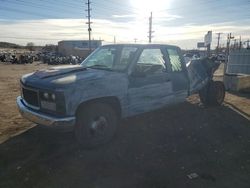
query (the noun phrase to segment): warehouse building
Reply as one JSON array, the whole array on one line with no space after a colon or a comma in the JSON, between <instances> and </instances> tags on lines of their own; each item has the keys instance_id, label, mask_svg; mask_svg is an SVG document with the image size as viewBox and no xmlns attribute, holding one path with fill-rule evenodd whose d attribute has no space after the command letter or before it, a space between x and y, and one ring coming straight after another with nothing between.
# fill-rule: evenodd
<instances>
[{"instance_id":1,"label":"warehouse building","mask_svg":"<svg viewBox=\"0 0 250 188\"><path fill-rule=\"evenodd\" d=\"M83 57L87 57L90 51L89 50L89 41L87 40L64 40L58 42L58 53L64 56L70 56L70 55ZM102 45L102 40L92 40L91 43L91 49L93 50L97 48Z\"/></svg>"}]
</instances>

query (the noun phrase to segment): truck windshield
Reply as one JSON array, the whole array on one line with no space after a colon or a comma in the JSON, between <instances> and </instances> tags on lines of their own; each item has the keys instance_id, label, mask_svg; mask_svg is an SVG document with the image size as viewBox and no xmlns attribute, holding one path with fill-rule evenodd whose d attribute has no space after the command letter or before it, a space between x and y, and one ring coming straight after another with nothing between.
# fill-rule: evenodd
<instances>
[{"instance_id":1,"label":"truck windshield","mask_svg":"<svg viewBox=\"0 0 250 188\"><path fill-rule=\"evenodd\" d=\"M86 59L80 64L86 68L101 69L113 71L124 71L132 60L138 48L130 46L125 46L127 47L116 48L118 47L104 47L100 48L93 53Z\"/></svg>"}]
</instances>

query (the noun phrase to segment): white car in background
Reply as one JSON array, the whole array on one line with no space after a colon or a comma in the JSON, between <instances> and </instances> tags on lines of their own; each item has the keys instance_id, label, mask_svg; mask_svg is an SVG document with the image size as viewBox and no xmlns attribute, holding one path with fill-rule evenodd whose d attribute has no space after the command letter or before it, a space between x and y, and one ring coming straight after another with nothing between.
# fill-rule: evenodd
<instances>
[{"instance_id":1,"label":"white car in background","mask_svg":"<svg viewBox=\"0 0 250 188\"><path fill-rule=\"evenodd\" d=\"M197 54L193 54L187 53L188 54L184 54L184 59L186 64L190 61L195 59L199 59L200 58Z\"/></svg>"},{"instance_id":2,"label":"white car in background","mask_svg":"<svg viewBox=\"0 0 250 188\"><path fill-rule=\"evenodd\" d=\"M226 60L226 55L222 54L218 54L217 59L218 61L225 62Z\"/></svg>"}]
</instances>

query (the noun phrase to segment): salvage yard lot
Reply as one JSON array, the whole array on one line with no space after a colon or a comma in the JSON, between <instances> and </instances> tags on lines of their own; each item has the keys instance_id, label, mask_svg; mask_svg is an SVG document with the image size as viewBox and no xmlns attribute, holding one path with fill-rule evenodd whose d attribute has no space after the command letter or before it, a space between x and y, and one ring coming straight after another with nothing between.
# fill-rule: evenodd
<instances>
[{"instance_id":1,"label":"salvage yard lot","mask_svg":"<svg viewBox=\"0 0 250 188\"><path fill-rule=\"evenodd\" d=\"M9 138L11 135L16 134L30 127L32 127L32 123L29 122L24 119L20 116L16 107L15 99L19 94L20 96L20 91L19 82L21 75L40 69L47 67L47 66L43 64L21 65L15 65L4 63L0 63L0 119L1 117L0 126L0 143Z\"/></svg>"},{"instance_id":2,"label":"salvage yard lot","mask_svg":"<svg viewBox=\"0 0 250 188\"><path fill-rule=\"evenodd\" d=\"M189 187L196 188L205 187L232 188L237 187L242 188L250 186L250 123L248 119L250 102L249 95L236 95L227 93L225 106L213 108L205 108L199 104L198 96L191 96L187 102L178 106L168 108L145 114L122 121L120 128L115 138L109 143L96 149L88 150L82 150L74 140L73 133L69 130L39 126L35 126L21 117L16 107L15 99L19 94L19 79L22 74L48 67L44 64L20 65L0 64L0 143L0 187L94 187L108 188L131 187L155 188L172 187ZM246 116L243 117L226 104L232 104ZM198 177L194 179L188 179L187 174L197 173Z\"/></svg>"}]
</instances>

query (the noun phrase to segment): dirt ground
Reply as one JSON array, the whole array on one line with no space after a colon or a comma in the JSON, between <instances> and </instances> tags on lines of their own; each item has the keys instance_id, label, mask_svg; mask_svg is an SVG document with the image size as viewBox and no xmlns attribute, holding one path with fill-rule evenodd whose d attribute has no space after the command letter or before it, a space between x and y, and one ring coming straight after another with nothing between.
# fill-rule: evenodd
<instances>
[{"instance_id":1,"label":"dirt ground","mask_svg":"<svg viewBox=\"0 0 250 188\"><path fill-rule=\"evenodd\" d=\"M101 147L90 150L84 150L75 142L71 128L67 129L37 126L23 119L19 114L16 107L15 99L19 94L19 79L22 74L46 67L46 65L12 65L0 64L0 143L0 187L61 187L108 188L112 187L117 188L123 187L162 188L168 187L195 188L217 187L222 188L249 188L250 184L250 124L249 120L250 110L250 103L249 94L226 93L226 102L222 107L210 108L205 108L200 104L197 96L191 96L186 103L139 116L122 121L118 133L111 142ZM196 173L198 177L191 179L186 176L192 173Z\"/></svg>"},{"instance_id":2,"label":"dirt ground","mask_svg":"<svg viewBox=\"0 0 250 188\"><path fill-rule=\"evenodd\" d=\"M22 118L17 109L15 100L18 95L20 95L20 91L19 82L21 75L40 69L47 67L46 65L42 64L38 64L38 63L30 65L15 65L4 63L0 63L0 120L1 118L0 125L0 143L1 143L10 137L27 129L28 128L32 127L32 123L27 121Z\"/></svg>"}]
</instances>

